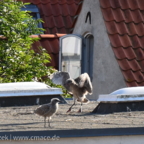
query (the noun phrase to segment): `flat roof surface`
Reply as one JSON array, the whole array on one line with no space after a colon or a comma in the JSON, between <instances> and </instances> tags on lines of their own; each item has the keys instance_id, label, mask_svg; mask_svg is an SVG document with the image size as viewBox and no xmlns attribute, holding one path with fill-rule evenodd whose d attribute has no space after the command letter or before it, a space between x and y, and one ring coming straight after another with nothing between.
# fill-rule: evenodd
<instances>
[{"instance_id":1,"label":"flat roof surface","mask_svg":"<svg viewBox=\"0 0 144 144\"><path fill-rule=\"evenodd\" d=\"M59 109L56 115L53 116L51 120L51 128L48 127L44 128L44 118L37 115L33 113L33 110L38 107L38 105L32 106L12 107L1 107L0 110L0 116L1 114L0 123L0 131L3 132L25 131L43 131L66 130L72 130L97 129L118 128L123 128L144 127L144 111L124 112L115 113L109 114L93 114L91 113L98 104L96 101L92 101L88 104L83 105L83 112L81 113L77 113L78 109L79 109L80 105L78 104L74 107L70 113L66 113L73 101L69 100L67 104L61 104L59 105Z\"/></svg>"}]
</instances>

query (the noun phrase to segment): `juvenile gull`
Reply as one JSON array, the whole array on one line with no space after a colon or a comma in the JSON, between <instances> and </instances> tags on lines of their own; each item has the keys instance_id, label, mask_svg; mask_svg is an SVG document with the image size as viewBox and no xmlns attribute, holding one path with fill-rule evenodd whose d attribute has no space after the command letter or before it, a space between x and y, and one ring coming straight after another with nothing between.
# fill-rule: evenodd
<instances>
[{"instance_id":1,"label":"juvenile gull","mask_svg":"<svg viewBox=\"0 0 144 144\"><path fill-rule=\"evenodd\" d=\"M84 103L88 103L89 101L86 97L87 94L92 94L92 85L89 75L86 73L81 74L80 76L75 79L73 79L71 78L69 73L67 72L63 72L57 71L59 72L56 72L51 75L50 74L50 78L54 84L56 84L63 85L67 90L70 94L72 94L74 98L74 102L67 112L70 112L73 106L75 105L76 101L81 103L81 106L78 112L82 112L82 104Z\"/></svg>"},{"instance_id":2,"label":"juvenile gull","mask_svg":"<svg viewBox=\"0 0 144 144\"><path fill-rule=\"evenodd\" d=\"M40 106L35 110L34 109L34 113L35 113L39 115L44 117L44 127L46 127L46 117L48 117L48 123L50 128L50 120L53 115L57 112L58 108L58 103L61 101L57 98L53 98L52 100L51 98L51 102L47 104L44 104Z\"/></svg>"}]
</instances>

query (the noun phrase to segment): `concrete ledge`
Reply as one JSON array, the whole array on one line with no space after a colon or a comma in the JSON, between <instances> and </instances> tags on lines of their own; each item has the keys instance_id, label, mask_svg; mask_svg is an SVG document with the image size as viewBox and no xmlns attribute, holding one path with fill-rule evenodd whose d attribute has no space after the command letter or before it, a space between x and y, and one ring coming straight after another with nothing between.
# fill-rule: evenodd
<instances>
[{"instance_id":1,"label":"concrete ledge","mask_svg":"<svg viewBox=\"0 0 144 144\"><path fill-rule=\"evenodd\" d=\"M12 106L26 106L39 105L43 104L48 103L50 102L52 98L59 98L62 102L60 103L67 103L65 100L65 99L60 95L64 93L62 93L62 89L58 88L53 88L49 86L44 83L38 82L16 82L12 83L4 83L0 84L0 105L1 107Z\"/></svg>"},{"instance_id":2,"label":"concrete ledge","mask_svg":"<svg viewBox=\"0 0 144 144\"><path fill-rule=\"evenodd\" d=\"M143 111L144 109L143 104L144 106L144 94L140 93L142 94L135 94L137 93L132 94L128 93L130 91L134 89L138 90L142 88L126 88L124 89L121 89L111 94L103 95L99 95L99 97L97 101L99 102L99 103L96 108L91 112L93 113L102 114L106 114L116 112L122 112L139 111ZM126 92L127 89L127 93L125 94L116 94L120 91L121 92L122 90L122 93L125 89Z\"/></svg>"},{"instance_id":3,"label":"concrete ledge","mask_svg":"<svg viewBox=\"0 0 144 144\"><path fill-rule=\"evenodd\" d=\"M44 83L38 82L15 82L13 83L1 83L0 86L0 97L11 97L24 96L28 96L45 95L52 95L63 94L62 91L62 89L58 88L54 88L49 86Z\"/></svg>"},{"instance_id":4,"label":"concrete ledge","mask_svg":"<svg viewBox=\"0 0 144 144\"><path fill-rule=\"evenodd\" d=\"M64 98L60 95L41 95L37 96L38 95L34 96L28 96L12 97L0 97L0 106L2 107L17 106L26 106L39 105L43 104L48 103L50 102L52 98L58 98L62 101L61 104L65 104L67 103Z\"/></svg>"},{"instance_id":5,"label":"concrete ledge","mask_svg":"<svg viewBox=\"0 0 144 144\"><path fill-rule=\"evenodd\" d=\"M85 129L69 130L54 130L38 131L23 131L7 132L0 132L0 136L7 136L9 140L13 140L13 136L28 136L29 138L33 136L51 136L49 137L58 136L60 138L67 138L84 137L89 137L106 136L118 136L135 135L144 135L144 128L142 127L137 127L135 128L116 128L100 129Z\"/></svg>"},{"instance_id":6,"label":"concrete ledge","mask_svg":"<svg viewBox=\"0 0 144 144\"><path fill-rule=\"evenodd\" d=\"M144 101L137 101L135 102L124 102L112 103L108 103L100 102L97 106L92 112L92 113L103 114L107 114L117 112L124 112L139 111L144 111Z\"/></svg>"},{"instance_id":7,"label":"concrete ledge","mask_svg":"<svg viewBox=\"0 0 144 144\"><path fill-rule=\"evenodd\" d=\"M100 102L110 103L114 103L115 101L115 103L120 102L130 102L134 101L132 102L139 101L144 101L144 94L118 94L120 95L117 94L113 95L110 94L106 95L99 95L99 97L97 101Z\"/></svg>"}]
</instances>

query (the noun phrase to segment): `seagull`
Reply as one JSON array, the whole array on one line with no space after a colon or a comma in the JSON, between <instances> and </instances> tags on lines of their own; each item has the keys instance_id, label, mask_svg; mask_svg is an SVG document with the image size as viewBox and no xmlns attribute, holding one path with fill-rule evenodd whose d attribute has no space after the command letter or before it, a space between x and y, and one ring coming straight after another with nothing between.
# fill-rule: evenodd
<instances>
[{"instance_id":1,"label":"seagull","mask_svg":"<svg viewBox=\"0 0 144 144\"><path fill-rule=\"evenodd\" d=\"M34 113L38 114L39 116L43 116L44 118L44 127L46 127L46 117L48 117L48 123L50 128L50 120L53 115L58 111L58 103L61 102L58 98L54 98L50 100L52 101L51 102L47 104L44 104L40 106L35 110L34 109Z\"/></svg>"},{"instance_id":2,"label":"seagull","mask_svg":"<svg viewBox=\"0 0 144 144\"><path fill-rule=\"evenodd\" d=\"M76 101L81 103L81 106L79 110L78 111L78 112L82 112L82 104L85 103L85 104L89 102L89 101L86 97L87 94L92 94L92 91L93 89L91 81L89 75L86 73L81 74L80 76L75 79L71 78L69 73L68 72L64 72L58 71L56 72L55 72L48 77L52 80L52 82L55 84L64 86L69 93L73 95L74 99L74 103L71 106L67 112L70 112L73 106L75 105Z\"/></svg>"}]
</instances>

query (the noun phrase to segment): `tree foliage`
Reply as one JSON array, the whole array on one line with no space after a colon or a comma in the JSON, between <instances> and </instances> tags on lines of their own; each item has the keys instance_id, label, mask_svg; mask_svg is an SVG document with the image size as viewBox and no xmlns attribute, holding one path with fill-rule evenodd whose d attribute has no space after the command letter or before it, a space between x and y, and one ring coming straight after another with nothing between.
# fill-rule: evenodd
<instances>
[{"instance_id":1,"label":"tree foliage","mask_svg":"<svg viewBox=\"0 0 144 144\"><path fill-rule=\"evenodd\" d=\"M34 50L30 48L32 47L31 46L34 42L35 41L39 39L35 38L32 38L31 35L38 34L42 33L43 29L42 28L38 28L38 23L43 21L41 19L35 20L30 15L28 11L21 11L21 8L28 4L29 3L25 4L23 2L19 2L15 0L1 0L0 3L0 35L4 37L0 39L0 83L9 82L31 81L35 76L37 79L41 79L41 77L46 75L49 70L49 69L45 64L49 62L50 61L50 57L47 53L45 49L41 47L38 48L38 52L34 52Z\"/></svg>"}]
</instances>

